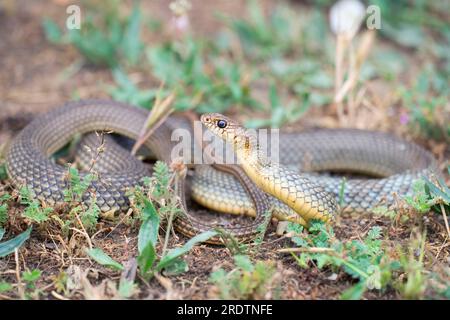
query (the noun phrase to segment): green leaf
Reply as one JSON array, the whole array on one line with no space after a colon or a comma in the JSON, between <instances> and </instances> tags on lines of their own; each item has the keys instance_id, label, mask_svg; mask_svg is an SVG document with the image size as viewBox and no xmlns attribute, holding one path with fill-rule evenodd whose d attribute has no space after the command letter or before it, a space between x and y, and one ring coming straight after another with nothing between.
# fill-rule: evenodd
<instances>
[{"instance_id":1,"label":"green leaf","mask_svg":"<svg viewBox=\"0 0 450 320\"><path fill-rule=\"evenodd\" d=\"M125 298L130 298L134 293L136 288L136 284L132 281L130 281L126 279L121 279L119 284L118 293L120 297Z\"/></svg>"},{"instance_id":2,"label":"green leaf","mask_svg":"<svg viewBox=\"0 0 450 320\"><path fill-rule=\"evenodd\" d=\"M47 18L45 18L42 22L42 26L47 40L52 43L57 44L61 43L62 35L61 31L59 27L54 21Z\"/></svg>"},{"instance_id":3,"label":"green leaf","mask_svg":"<svg viewBox=\"0 0 450 320\"><path fill-rule=\"evenodd\" d=\"M341 296L341 299L346 300L360 300L362 296L365 292L366 290L366 286L364 281L360 281L359 283L348 289L343 292Z\"/></svg>"},{"instance_id":4,"label":"green leaf","mask_svg":"<svg viewBox=\"0 0 450 320\"><path fill-rule=\"evenodd\" d=\"M0 180L4 180L7 179L8 175L7 174L6 166L7 165L3 164L1 165L0 166Z\"/></svg>"},{"instance_id":5,"label":"green leaf","mask_svg":"<svg viewBox=\"0 0 450 320\"><path fill-rule=\"evenodd\" d=\"M154 247L152 243L148 241L148 244L147 244L139 255L137 260L142 275L146 275L152 268L157 256L156 257L156 252Z\"/></svg>"},{"instance_id":6,"label":"green leaf","mask_svg":"<svg viewBox=\"0 0 450 320\"><path fill-rule=\"evenodd\" d=\"M250 272L253 272L254 268L254 267L249 257L244 255L236 255L234 258L235 262L235 265L241 268L242 270Z\"/></svg>"},{"instance_id":7,"label":"green leaf","mask_svg":"<svg viewBox=\"0 0 450 320\"><path fill-rule=\"evenodd\" d=\"M189 269L188 265L184 259L180 258L176 258L178 259L174 259L172 263L167 266L164 270L164 275L169 276L173 276L181 274L187 272Z\"/></svg>"},{"instance_id":8,"label":"green leaf","mask_svg":"<svg viewBox=\"0 0 450 320\"><path fill-rule=\"evenodd\" d=\"M7 210L8 212L8 205L5 203L0 205L0 225L2 225L6 223L8 219Z\"/></svg>"},{"instance_id":9,"label":"green leaf","mask_svg":"<svg viewBox=\"0 0 450 320\"><path fill-rule=\"evenodd\" d=\"M276 110L276 109L280 108L280 99L277 90L276 86L273 84L271 84L269 92L269 99L272 110Z\"/></svg>"},{"instance_id":10,"label":"green leaf","mask_svg":"<svg viewBox=\"0 0 450 320\"><path fill-rule=\"evenodd\" d=\"M122 44L123 48L124 54L128 61L133 65L137 64L143 46L140 40L141 20L141 16L138 2L135 2L132 13L127 24Z\"/></svg>"},{"instance_id":11,"label":"green leaf","mask_svg":"<svg viewBox=\"0 0 450 320\"><path fill-rule=\"evenodd\" d=\"M15 249L17 249L29 238L32 228L33 227L30 227L24 232L14 238L2 243L0 243L0 258L4 257L15 251Z\"/></svg>"},{"instance_id":12,"label":"green leaf","mask_svg":"<svg viewBox=\"0 0 450 320\"><path fill-rule=\"evenodd\" d=\"M444 187L445 192L443 191L429 180L427 179L425 179L425 183L426 185L429 189L431 194L436 197L441 197L444 201L446 204L450 204L450 193L447 186L446 187L445 183L441 182L443 189Z\"/></svg>"},{"instance_id":13,"label":"green leaf","mask_svg":"<svg viewBox=\"0 0 450 320\"><path fill-rule=\"evenodd\" d=\"M34 269L31 271L25 271L22 273L22 277L25 282L29 282L31 283L36 281L41 277L42 271L38 269Z\"/></svg>"},{"instance_id":14,"label":"green leaf","mask_svg":"<svg viewBox=\"0 0 450 320\"><path fill-rule=\"evenodd\" d=\"M10 284L6 282L2 281L0 281L0 293L6 292L12 290L13 286Z\"/></svg>"},{"instance_id":15,"label":"green leaf","mask_svg":"<svg viewBox=\"0 0 450 320\"><path fill-rule=\"evenodd\" d=\"M0 228L0 241L2 239L5 233L5 230L2 228Z\"/></svg>"},{"instance_id":16,"label":"green leaf","mask_svg":"<svg viewBox=\"0 0 450 320\"><path fill-rule=\"evenodd\" d=\"M90 257L98 263L107 267L109 267L118 270L122 270L124 269L123 265L113 259L102 250L99 248L95 248L91 249L87 249L86 252Z\"/></svg>"},{"instance_id":17,"label":"green leaf","mask_svg":"<svg viewBox=\"0 0 450 320\"><path fill-rule=\"evenodd\" d=\"M245 122L245 126L248 128L259 128L269 126L271 122L270 119L250 119Z\"/></svg>"},{"instance_id":18,"label":"green leaf","mask_svg":"<svg viewBox=\"0 0 450 320\"><path fill-rule=\"evenodd\" d=\"M377 226L373 226L369 231L367 235L367 239L372 240L379 239L381 236L381 227Z\"/></svg>"},{"instance_id":19,"label":"green leaf","mask_svg":"<svg viewBox=\"0 0 450 320\"><path fill-rule=\"evenodd\" d=\"M144 199L143 219L144 219L139 230L138 239L138 249L140 254L144 249L150 242L155 248L157 241L160 222L159 216L152 202L148 199Z\"/></svg>"},{"instance_id":20,"label":"green leaf","mask_svg":"<svg viewBox=\"0 0 450 320\"><path fill-rule=\"evenodd\" d=\"M184 246L170 250L160 261L157 266L157 270L160 271L165 268L170 264L177 258L185 254L192 249L193 246L199 243L203 242L219 234L215 231L206 231L190 239Z\"/></svg>"}]
</instances>

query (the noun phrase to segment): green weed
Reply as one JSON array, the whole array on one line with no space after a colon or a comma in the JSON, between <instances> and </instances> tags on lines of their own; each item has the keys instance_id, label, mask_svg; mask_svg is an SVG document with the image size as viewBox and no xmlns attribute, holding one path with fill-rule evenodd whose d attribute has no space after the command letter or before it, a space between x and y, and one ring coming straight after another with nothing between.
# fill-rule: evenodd
<instances>
[{"instance_id":1,"label":"green weed","mask_svg":"<svg viewBox=\"0 0 450 320\"><path fill-rule=\"evenodd\" d=\"M75 167L69 166L67 178L68 182L67 188L63 192L65 202L69 205L70 211L69 215L79 216L81 222L87 231L91 231L95 230L100 213L100 209L96 203L96 197L95 193L89 194L89 188L93 181L97 180L98 177L92 173L81 175ZM67 227L74 222L70 221L71 220L65 222L61 220L63 226ZM83 205L83 199L89 196L89 205Z\"/></svg>"},{"instance_id":2,"label":"green weed","mask_svg":"<svg viewBox=\"0 0 450 320\"><path fill-rule=\"evenodd\" d=\"M42 274L42 272L38 269L34 269L30 271L24 271L21 276L22 279L25 283L25 298L28 299L39 299L39 296L43 293L40 289L36 287L36 283L40 278Z\"/></svg>"},{"instance_id":3,"label":"green weed","mask_svg":"<svg viewBox=\"0 0 450 320\"><path fill-rule=\"evenodd\" d=\"M405 201L413 208L419 213L426 213L432 210L442 213L443 208L448 210L449 212L450 208L450 190L447 186L445 182L442 178L438 178L435 183L426 178L420 179L414 182L413 187L413 194L409 196L405 196Z\"/></svg>"},{"instance_id":4,"label":"green weed","mask_svg":"<svg viewBox=\"0 0 450 320\"><path fill-rule=\"evenodd\" d=\"M448 99L450 95L447 84L448 80L448 74L441 75L433 70L433 68L422 72L419 75L415 84L410 88L406 88L401 89L400 94L402 100L402 104L407 108L408 112L406 122L415 134L430 138L437 140L441 140L450 141L450 124L444 120L440 115L444 114L447 107Z\"/></svg>"},{"instance_id":5,"label":"green weed","mask_svg":"<svg viewBox=\"0 0 450 320\"><path fill-rule=\"evenodd\" d=\"M400 254L400 263L405 274L406 281L397 283L397 287L402 296L407 299L419 299L423 297L427 284L427 278L425 274L424 264L425 244L426 239L425 234L420 235L417 232L409 243L408 252L405 254L402 249L398 250Z\"/></svg>"},{"instance_id":6,"label":"green weed","mask_svg":"<svg viewBox=\"0 0 450 320\"><path fill-rule=\"evenodd\" d=\"M248 10L249 20L238 19L222 15L219 16L239 39L244 53L250 58L263 59L272 56L276 56L286 54L295 50L300 46L300 26L299 21L293 12L285 6L278 5L269 17L266 17L257 1L249 1Z\"/></svg>"},{"instance_id":7,"label":"green weed","mask_svg":"<svg viewBox=\"0 0 450 320\"><path fill-rule=\"evenodd\" d=\"M310 263L314 262L317 267L321 269L327 266L333 269L342 268L347 274L360 281L353 287L344 292L342 298L347 299L359 299L367 289L381 289L386 287L392 276L392 271L398 268L398 262L386 260L387 252L382 246L380 227L373 227L367 234L363 240L354 240L342 242L335 238L332 228L319 221L314 221L311 225L308 236L302 234L303 227L292 223L288 224L288 231L293 233L292 241L300 247L305 249L299 255L291 253L301 267L308 268Z\"/></svg>"},{"instance_id":8,"label":"green weed","mask_svg":"<svg viewBox=\"0 0 450 320\"><path fill-rule=\"evenodd\" d=\"M68 203L78 203L82 201L84 196L88 191L88 189L91 184L96 178L95 174L89 173L85 175L80 175L79 171L73 166L69 166L68 169L68 177L67 175L68 187L63 191L64 197L64 201Z\"/></svg>"},{"instance_id":9,"label":"green weed","mask_svg":"<svg viewBox=\"0 0 450 320\"><path fill-rule=\"evenodd\" d=\"M204 232L192 238L181 247L171 249L167 251L168 237L171 231L171 222L180 211L172 186L176 178L176 172L172 172L164 162L158 161L154 167L154 172L151 177L144 179L143 186L137 186L130 196L133 208L137 211L142 222L138 234L138 246L137 261L140 273L144 279L150 280L155 274L163 271L167 274L174 275L188 271L187 263L181 257L189 252L193 246L210 238L217 235L217 232L213 231ZM86 251L96 262L117 270L123 270L124 266L110 257L99 248ZM164 241L159 241L159 234L160 224L162 219L168 220L168 225ZM162 253L158 256L157 249L159 244L162 244ZM123 290L127 291L131 284L125 284Z\"/></svg>"},{"instance_id":10,"label":"green weed","mask_svg":"<svg viewBox=\"0 0 450 320\"><path fill-rule=\"evenodd\" d=\"M152 68L153 75L170 87L174 89L178 98L174 105L176 110L196 109L199 113L208 112L222 112L233 105L251 107L261 107L250 95L249 81L253 75L241 65L236 62L227 61L211 49L210 44L188 38L182 42L165 43L147 50L147 56Z\"/></svg>"},{"instance_id":11,"label":"green weed","mask_svg":"<svg viewBox=\"0 0 450 320\"><path fill-rule=\"evenodd\" d=\"M13 288L13 286L9 283L2 281L0 281L0 294L3 293L5 293L11 291Z\"/></svg>"},{"instance_id":12,"label":"green weed","mask_svg":"<svg viewBox=\"0 0 450 320\"><path fill-rule=\"evenodd\" d=\"M0 196L0 227L4 225L5 225L8 220L8 205L6 202L12 197L8 194L3 194L5 195Z\"/></svg>"},{"instance_id":13,"label":"green weed","mask_svg":"<svg viewBox=\"0 0 450 320\"><path fill-rule=\"evenodd\" d=\"M235 268L228 272L221 268L211 273L209 280L211 283L215 284L218 290L219 297L226 300L233 299L264 299L269 295L276 299L279 292L279 280L276 274L276 268L274 262L270 261L258 261L254 264L247 255L236 255L234 258Z\"/></svg>"},{"instance_id":14,"label":"green weed","mask_svg":"<svg viewBox=\"0 0 450 320\"><path fill-rule=\"evenodd\" d=\"M48 41L58 44L72 44L83 56L88 62L96 66L101 66L114 67L118 65L123 61L131 65L135 65L138 63L142 53L143 45L140 39L141 25L141 12L139 6L139 2L135 1L133 9L130 15L124 19L120 17L118 5L119 1L114 1L105 7L104 4L98 4L102 8L88 7L83 17L83 24L81 30L74 29L64 33L60 29L56 23L49 19L44 19L42 25Z\"/></svg>"},{"instance_id":15,"label":"green weed","mask_svg":"<svg viewBox=\"0 0 450 320\"><path fill-rule=\"evenodd\" d=\"M24 186L20 190L20 203L26 206L21 215L26 218L32 222L41 223L46 221L49 219L49 215L53 212L53 208L48 207L44 208L42 207L40 202L36 198L32 190Z\"/></svg>"}]
</instances>

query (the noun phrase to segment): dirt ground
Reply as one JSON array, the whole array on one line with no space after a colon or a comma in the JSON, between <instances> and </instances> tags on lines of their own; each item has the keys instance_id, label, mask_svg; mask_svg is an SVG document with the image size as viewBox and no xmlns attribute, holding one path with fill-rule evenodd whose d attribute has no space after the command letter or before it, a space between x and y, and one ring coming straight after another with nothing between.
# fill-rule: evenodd
<instances>
[{"instance_id":1,"label":"dirt ground","mask_svg":"<svg viewBox=\"0 0 450 320\"><path fill-rule=\"evenodd\" d=\"M40 25L43 13L57 21L65 19L63 1L22 1L13 6L4 8L0 15L0 145L8 141L37 114L58 106L74 98L109 98L104 87L113 84L110 71L83 67L74 71L74 63L80 59L78 52L70 46L54 46L47 42ZM87 244L85 238L77 233L64 240L58 231L53 229L41 230L35 228L31 237L21 249L17 262L13 254L0 260L0 278L14 283L16 279L16 268L22 270L38 268L44 272L38 284L43 292L40 298L57 299L63 298L54 290L55 277L63 270L79 276L86 272L90 283L83 282L82 288L74 289L70 298L108 297L109 290L106 284L101 284L104 279L118 280L118 274L89 260L82 250ZM275 223L272 223L266 238L257 255L258 259L276 261L281 280L281 299L337 299L344 290L357 282L343 272L315 268L301 269L289 254L276 253L276 249L290 246L290 239L275 236ZM169 299L173 298L192 299L217 298L214 288L208 281L208 277L215 268L231 266L232 257L228 249L209 245L201 245L194 248L186 257L190 270L182 275L152 281L148 284L141 283L139 297L153 299ZM133 257L137 250L137 226L129 226L105 219L100 221L92 242L118 261L124 262ZM339 239L361 239L373 225L381 226L391 240L400 243L407 241L410 233L408 228L393 228L389 220L367 216L345 216L338 219L335 230ZM237 1L222 1L191 1L200 10L194 10L191 17L195 32L207 34L216 27L217 22L212 16L213 10L236 16L242 15L244 3ZM416 222L424 224L428 235L427 254L444 263L449 261L450 249L441 217L429 214L425 220ZM144 3L145 10L154 14L161 19L170 17L169 10L163 0ZM382 291L369 291L363 296L367 299L398 299L398 294L393 289ZM13 218L5 238L25 230L24 223ZM188 238L180 236L171 240L170 246L175 247L186 242ZM440 151L433 142L417 141L429 149ZM152 83L153 79L148 79L137 71L135 75L143 83ZM0 182L0 190L11 190L8 181ZM18 204L10 210L10 215L14 217L21 208ZM17 298L7 295L0 295L0 299ZM436 157L445 157L442 152L436 152ZM152 35L147 35L147 41L151 41ZM320 113L311 116L319 117Z\"/></svg>"}]
</instances>

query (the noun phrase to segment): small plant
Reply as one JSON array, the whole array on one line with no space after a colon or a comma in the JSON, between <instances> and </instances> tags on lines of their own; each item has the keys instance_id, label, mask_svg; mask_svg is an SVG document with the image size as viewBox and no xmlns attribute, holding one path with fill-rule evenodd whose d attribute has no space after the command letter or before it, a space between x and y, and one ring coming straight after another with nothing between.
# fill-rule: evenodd
<instances>
[{"instance_id":1,"label":"small plant","mask_svg":"<svg viewBox=\"0 0 450 320\"><path fill-rule=\"evenodd\" d=\"M254 265L248 256L242 255L236 255L234 258L235 268L228 272L221 268L211 273L209 281L216 285L220 299L253 299L276 298L279 288L279 279L276 275L276 268L274 262L270 261L257 261Z\"/></svg>"},{"instance_id":2,"label":"small plant","mask_svg":"<svg viewBox=\"0 0 450 320\"><path fill-rule=\"evenodd\" d=\"M279 128L284 124L294 122L300 119L309 108L310 104L309 95L304 95L302 101L302 105L298 106L293 103L291 103L285 106L281 103L276 87L272 85L269 92L270 110L270 118L266 119L254 119L250 120L245 123L246 126L252 128L264 127Z\"/></svg>"},{"instance_id":3,"label":"small plant","mask_svg":"<svg viewBox=\"0 0 450 320\"><path fill-rule=\"evenodd\" d=\"M397 286L402 296L407 299L418 299L422 298L427 285L426 282L427 278L425 274L424 266L425 242L426 239L425 234L422 234L415 232L413 237L409 244L408 251L405 255L402 250L397 250L400 254L400 263L405 274L406 281L401 281Z\"/></svg>"},{"instance_id":4,"label":"small plant","mask_svg":"<svg viewBox=\"0 0 450 320\"><path fill-rule=\"evenodd\" d=\"M41 223L46 221L49 219L49 215L53 212L53 209L48 207L43 209L40 202L35 198L33 191L26 187L22 187L20 190L20 199L21 197L20 203L27 206L26 207L21 215L26 218L32 222Z\"/></svg>"},{"instance_id":5,"label":"small plant","mask_svg":"<svg viewBox=\"0 0 450 320\"><path fill-rule=\"evenodd\" d=\"M199 113L210 112L223 112L231 106L262 108L260 104L252 98L249 83L254 74L248 71L244 66L234 61L230 62L222 57L212 50L210 45L192 39L188 39L183 42L165 43L147 50L147 56L152 68L153 75L175 91L177 98L173 106L177 110L196 109Z\"/></svg>"},{"instance_id":6,"label":"small plant","mask_svg":"<svg viewBox=\"0 0 450 320\"><path fill-rule=\"evenodd\" d=\"M447 212L450 212L450 190L443 179L439 177L435 182L430 181L428 178L420 179L414 182L413 187L413 194L404 198L406 202L419 213L423 214L432 210L442 214L448 235L450 236L450 229L448 221ZM450 165L448 168L450 174Z\"/></svg>"},{"instance_id":7,"label":"small plant","mask_svg":"<svg viewBox=\"0 0 450 320\"><path fill-rule=\"evenodd\" d=\"M382 247L381 234L381 229L378 227L373 227L367 234L364 240L353 240L345 242L341 242L335 238L332 228L319 221L313 221L311 225L308 236L302 235L303 227L292 223L288 224L288 231L292 232L292 241L298 245L301 253L297 256L294 248L291 252L293 256L301 267L307 268L311 262L315 262L316 266L320 269L326 266L333 268L341 268L352 277L360 281L353 287L344 292L342 297L346 299L359 299L367 289L383 289L389 282L392 275L392 271L398 268L398 262L394 260L388 261L386 249Z\"/></svg>"},{"instance_id":8,"label":"small plant","mask_svg":"<svg viewBox=\"0 0 450 320\"><path fill-rule=\"evenodd\" d=\"M125 102L133 105L140 106L147 109L151 109L156 99L158 93L158 89L148 89L146 90L138 88L130 79L123 70L119 68L116 68L112 70L113 77L117 86L108 88L108 90L114 100Z\"/></svg>"},{"instance_id":9,"label":"small plant","mask_svg":"<svg viewBox=\"0 0 450 320\"><path fill-rule=\"evenodd\" d=\"M389 208L386 206L376 206L371 212L375 215L373 216L385 217L396 223L397 221L403 224L407 223L410 219L410 217L406 214L402 214L402 211L391 208Z\"/></svg>"},{"instance_id":10,"label":"small plant","mask_svg":"<svg viewBox=\"0 0 450 320\"><path fill-rule=\"evenodd\" d=\"M100 209L96 203L96 196L94 193L90 194L88 189L93 181L97 180L97 176L92 173L88 173L82 176L75 167L70 166L68 169L68 177L67 175L68 184L67 188L63 191L64 199L69 205L71 215L79 216L82 224L89 231L94 231L100 214ZM89 196L89 205L83 205L83 200Z\"/></svg>"},{"instance_id":11,"label":"small plant","mask_svg":"<svg viewBox=\"0 0 450 320\"><path fill-rule=\"evenodd\" d=\"M89 186L91 185L92 181L96 180L96 176L94 174L90 173L82 176L76 168L72 166L69 166L67 179L68 181L68 187L63 191L64 197L64 201L68 203L77 203L82 202L83 198L88 191Z\"/></svg>"},{"instance_id":12,"label":"small plant","mask_svg":"<svg viewBox=\"0 0 450 320\"><path fill-rule=\"evenodd\" d=\"M245 54L252 59L260 59L285 54L293 51L300 46L300 39L301 39L299 19L287 8L283 6L277 6L270 17L266 17L262 11L261 7L257 1L249 1L248 10L250 19L244 20L234 18L221 15L221 18L239 39Z\"/></svg>"},{"instance_id":13,"label":"small plant","mask_svg":"<svg viewBox=\"0 0 450 320\"><path fill-rule=\"evenodd\" d=\"M4 281L0 281L0 294L3 293L5 293L12 290L13 288L13 286L9 283Z\"/></svg>"},{"instance_id":14,"label":"small plant","mask_svg":"<svg viewBox=\"0 0 450 320\"><path fill-rule=\"evenodd\" d=\"M413 208L419 213L423 214L429 212L436 203L434 199L430 198L425 189L425 180L416 180L413 184L413 194L409 196L405 196L405 202Z\"/></svg>"},{"instance_id":15,"label":"small plant","mask_svg":"<svg viewBox=\"0 0 450 320\"><path fill-rule=\"evenodd\" d=\"M181 247L167 250L168 241L168 237L171 231L171 222L180 211L178 207L178 201L171 187L176 178L177 173L170 170L165 163L160 161L155 164L152 177L144 179L143 186L137 186L131 196L132 207L139 213L142 223L139 230L138 237L138 250L137 261L140 273L144 279L150 280L155 274L164 271L168 274L178 274L187 271L188 267L182 256L191 250L194 245L205 241L212 237L217 236L217 232L213 231L208 231L200 234L192 238ZM99 263L117 270L124 270L123 265L114 260L100 249L96 248L86 251L92 258ZM168 226L166 230L166 234L163 244L162 254L158 257L157 248L159 240L159 231L160 223L162 218L168 220ZM154 204L155 202L159 208L158 212Z\"/></svg>"},{"instance_id":16,"label":"small plant","mask_svg":"<svg viewBox=\"0 0 450 320\"><path fill-rule=\"evenodd\" d=\"M448 97L450 93L447 85L441 85L441 81L445 83L446 75L440 75L432 69L424 72L419 75L415 84L410 88L403 88L400 92L400 96L402 100L402 104L408 109L404 123L408 125L415 134L438 140L450 141L450 123L438 115L445 114L445 109L448 108Z\"/></svg>"},{"instance_id":17,"label":"small plant","mask_svg":"<svg viewBox=\"0 0 450 320\"><path fill-rule=\"evenodd\" d=\"M101 66L114 67L124 60L131 65L137 65L142 52L143 45L140 39L141 25L141 12L139 8L139 2L136 0L132 12L128 17L122 20L119 14L118 2L114 1L109 5L99 4L103 8L90 8L83 17L83 26L80 30L74 29L64 34L55 22L49 19L44 19L42 25L47 38L50 42L58 44L70 44L77 48L80 53L85 57L88 62L96 66Z\"/></svg>"},{"instance_id":18,"label":"small plant","mask_svg":"<svg viewBox=\"0 0 450 320\"><path fill-rule=\"evenodd\" d=\"M0 227L5 224L8 220L8 205L6 202L12 197L8 194L3 194L5 195L0 196Z\"/></svg>"},{"instance_id":19,"label":"small plant","mask_svg":"<svg viewBox=\"0 0 450 320\"><path fill-rule=\"evenodd\" d=\"M41 290L36 287L36 283L40 278L42 274L42 272L38 269L34 269L30 271L24 271L21 276L22 279L25 283L25 298L28 299L39 299L40 294L42 293Z\"/></svg>"}]
</instances>

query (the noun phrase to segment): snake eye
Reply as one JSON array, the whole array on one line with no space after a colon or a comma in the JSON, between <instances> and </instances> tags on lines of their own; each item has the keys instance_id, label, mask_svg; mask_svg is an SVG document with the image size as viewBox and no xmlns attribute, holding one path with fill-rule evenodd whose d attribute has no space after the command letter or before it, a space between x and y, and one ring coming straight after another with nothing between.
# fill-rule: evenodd
<instances>
[{"instance_id":1,"label":"snake eye","mask_svg":"<svg viewBox=\"0 0 450 320\"><path fill-rule=\"evenodd\" d=\"M223 120L219 120L218 119L217 124L218 127L223 129L224 128L227 126L227 121Z\"/></svg>"}]
</instances>

